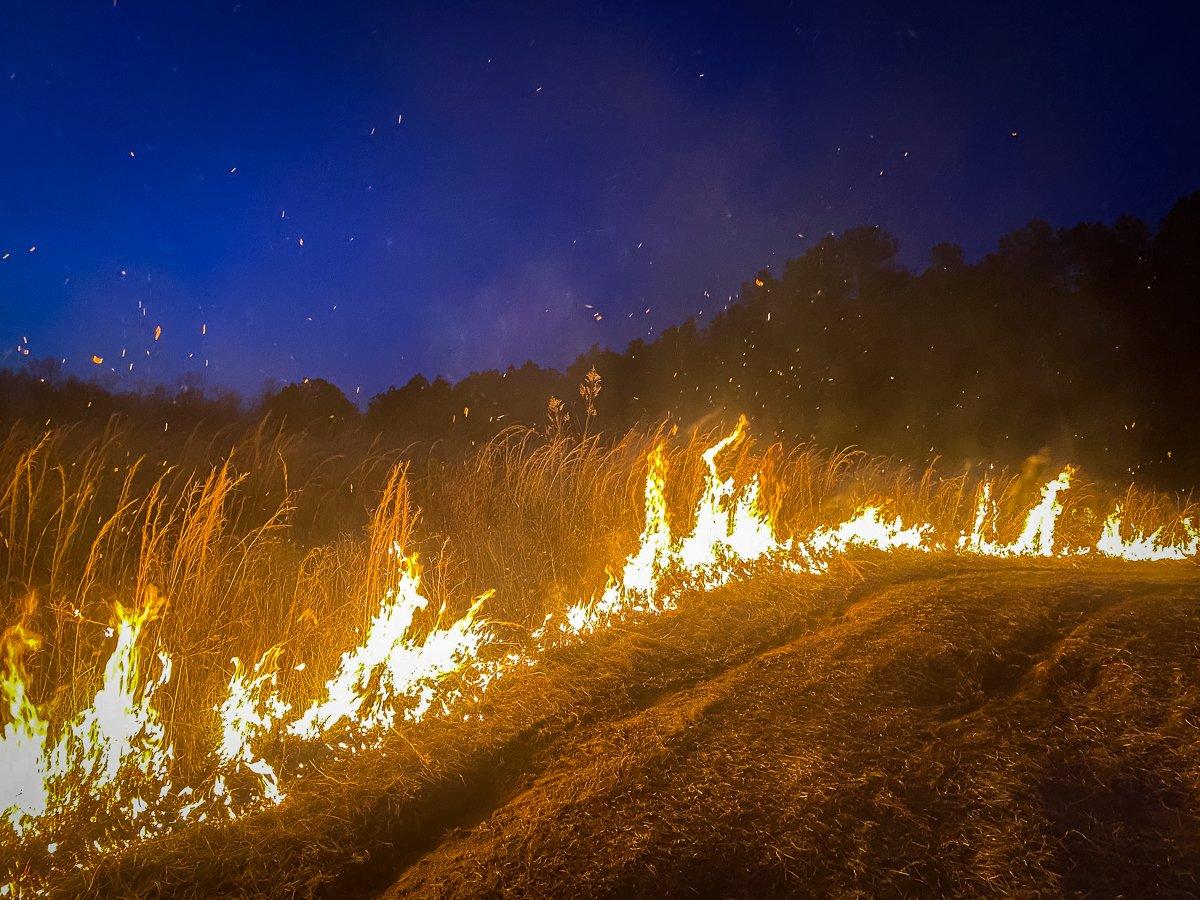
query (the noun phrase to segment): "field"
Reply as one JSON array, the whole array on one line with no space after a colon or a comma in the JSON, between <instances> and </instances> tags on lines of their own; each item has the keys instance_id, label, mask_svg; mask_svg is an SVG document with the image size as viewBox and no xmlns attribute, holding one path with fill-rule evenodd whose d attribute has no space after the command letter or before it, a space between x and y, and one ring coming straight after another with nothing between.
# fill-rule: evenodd
<instances>
[{"instance_id":1,"label":"field","mask_svg":"<svg viewBox=\"0 0 1200 900\"><path fill-rule=\"evenodd\" d=\"M566 884L586 896L721 896L1033 893L1184 894L1200 889L1200 776L1197 581L1194 573L1176 579L1004 567L996 571L916 569L871 578L837 599L823 597L824 619L795 634L789 621L779 646L664 694L610 722L581 729L533 771L517 778L496 804L467 816L463 831L441 835L403 867L387 896L552 896ZM813 602L801 584L775 583L748 592L782 594L802 610ZM762 602L726 588L725 603Z\"/></svg>"},{"instance_id":2,"label":"field","mask_svg":"<svg viewBox=\"0 0 1200 900\"><path fill-rule=\"evenodd\" d=\"M435 729L414 742L393 741L364 773L359 766L298 790L290 804L216 833L184 833L114 858L85 882L93 895L202 896L214 893L351 896L558 895L564 886L587 896L800 893L1193 893L1200 870L1200 690L1200 574L1176 564L1167 571L1122 571L1117 565L890 563L876 559L830 579L775 575L692 599L686 610L549 661L540 677L499 692L484 724Z\"/></svg>"},{"instance_id":3,"label":"field","mask_svg":"<svg viewBox=\"0 0 1200 900\"><path fill-rule=\"evenodd\" d=\"M72 744L77 765L49 781L51 805L0 842L15 861L9 891L134 896L556 893L565 882L581 893L953 892L1128 889L1193 890L1199 865L1196 571L1188 499L1088 483L1079 473L1052 490L1059 466L1034 458L1022 473L920 471L862 454L755 446L739 430L706 455L726 429L683 435L636 432L614 439L515 428L465 457L444 458L422 446L388 452L353 436L334 442L270 429L164 438L117 422L103 431L14 429L0 451L9 483L0 502L7 584L6 687L11 714L17 684L52 738L92 704L113 660L113 602L142 606L125 684L136 729L107 782ZM420 598L385 651L433 666L402 686L383 662L356 680L352 715L316 720L311 734L285 732L283 707L312 710L356 648L369 649L384 609L403 606L396 575L419 571L391 549L420 554ZM1107 516L1120 506L1119 541L1098 552ZM1156 553L1184 559L1137 563L1108 556ZM155 674L150 649L171 660L170 678ZM225 705L240 684L247 705L232 717ZM445 659L428 656L448 634L456 641Z\"/></svg>"}]
</instances>

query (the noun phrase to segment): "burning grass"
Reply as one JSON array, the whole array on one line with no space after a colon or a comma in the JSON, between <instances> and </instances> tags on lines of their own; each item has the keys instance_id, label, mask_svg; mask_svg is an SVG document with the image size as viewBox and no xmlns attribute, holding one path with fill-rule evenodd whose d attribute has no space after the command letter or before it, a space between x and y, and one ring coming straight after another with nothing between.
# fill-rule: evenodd
<instances>
[{"instance_id":1,"label":"burning grass","mask_svg":"<svg viewBox=\"0 0 1200 900\"><path fill-rule=\"evenodd\" d=\"M140 456L125 448L137 438L116 424L98 436L16 429L0 447L0 462L11 475L0 501L10 627L6 637L4 753L35 762L34 792L8 801L10 880L35 886L79 865L92 866L96 852L158 834L177 821L224 822L288 799L285 814L328 824L352 807L339 806L324 817L301 810L331 802L328 789L307 795L358 750L383 745L398 726L412 752L434 753L453 728L467 760L505 743L488 728L527 730L534 702L493 718L487 710L517 684L557 683L553 659L570 657L584 634L591 652L606 630L636 615L674 610L688 597L754 571L826 574L853 547L945 549L990 556L1115 555L1132 558L1188 557L1197 551L1187 503L1130 489L1117 499L1072 473L1033 466L1021 474L919 472L862 454L773 447L756 453L741 424L729 435L633 432L614 442L513 428L465 459L447 461L413 449L402 457L367 444L344 451L265 429L144 445ZM381 785L364 776L348 788L359 805ZM581 687L588 709L613 688L616 676L604 675L603 690ZM313 832L295 845L301 857L333 839ZM158 651L160 669L150 673L142 644ZM567 701L546 713L570 721ZM283 811L258 813L253 822L269 822ZM318 877L296 860L297 878ZM231 835L260 826L234 822Z\"/></svg>"}]
</instances>

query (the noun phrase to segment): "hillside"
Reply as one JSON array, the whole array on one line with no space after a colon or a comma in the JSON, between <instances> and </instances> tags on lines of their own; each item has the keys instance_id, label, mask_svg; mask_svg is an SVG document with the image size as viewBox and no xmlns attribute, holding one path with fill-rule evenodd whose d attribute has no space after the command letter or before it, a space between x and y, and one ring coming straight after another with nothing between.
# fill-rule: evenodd
<instances>
[{"instance_id":1,"label":"hillside","mask_svg":"<svg viewBox=\"0 0 1200 900\"><path fill-rule=\"evenodd\" d=\"M281 807L225 828L195 828L112 857L86 880L59 884L61 891L148 896L235 894L357 896L572 895L710 895L1034 892L1191 893L1200 878L1200 572L1191 564L1138 565L867 559L825 578L774 575L688 599L679 612L596 638L500 690L480 722L452 723L388 745L383 754L303 787Z\"/></svg>"}]
</instances>

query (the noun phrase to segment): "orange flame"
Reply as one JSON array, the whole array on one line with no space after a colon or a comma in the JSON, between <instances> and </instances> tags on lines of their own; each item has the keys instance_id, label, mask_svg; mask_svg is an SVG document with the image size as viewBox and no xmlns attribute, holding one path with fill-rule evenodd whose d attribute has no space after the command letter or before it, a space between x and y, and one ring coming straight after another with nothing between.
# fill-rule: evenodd
<instances>
[{"instance_id":1,"label":"orange flame","mask_svg":"<svg viewBox=\"0 0 1200 900\"><path fill-rule=\"evenodd\" d=\"M419 721L437 700L437 680L459 669L474 656L488 635L475 620L482 604L493 592L478 597L465 615L446 629L435 628L419 643L409 634L415 614L429 603L420 591L420 576L416 555L406 556L397 544L391 549L402 560L398 585L389 590L381 607L370 624L365 642L343 656L337 673L327 682L325 699L314 702L289 729L292 734L312 741L344 722L363 734L385 731L393 726L398 714L411 721Z\"/></svg>"},{"instance_id":2,"label":"orange flame","mask_svg":"<svg viewBox=\"0 0 1200 900\"><path fill-rule=\"evenodd\" d=\"M4 668L0 680L0 697L11 718L0 735L0 772L5 773L0 785L0 814L19 835L45 811L48 802L45 748L47 737L47 722L41 717L29 696L22 660L25 653L35 650L40 646L40 639L19 623L7 629L0 640Z\"/></svg>"},{"instance_id":3,"label":"orange flame","mask_svg":"<svg viewBox=\"0 0 1200 900\"><path fill-rule=\"evenodd\" d=\"M397 723L447 713L477 698L494 681L535 659L515 652L504 654L478 614L490 591L477 598L464 615L443 628L440 621L421 636L413 625L427 605L417 559L393 545L400 572L371 620L362 644L347 651L319 697L294 718L279 693L277 648L270 649L249 669L236 660L225 698L216 708L221 725L210 790L173 789L169 775L173 756L152 698L170 677L170 658L161 652L159 676L146 680L139 646L145 627L163 607L153 592L137 610L116 606L112 649L95 700L64 725L56 739L31 697L21 658L40 644L38 638L18 623L3 633L0 701L9 719L0 735L0 819L25 842L44 835L69 814L100 801L123 835L148 836L178 821L236 817L257 805L284 802L284 769L264 757L264 744L282 739L336 743L335 750L351 752L372 745ZM755 474L739 489L732 475L721 475L721 456L746 438L748 424L743 416L732 431L703 453L704 474L691 529L677 539L668 522L666 447L658 443L647 455L644 522L637 546L599 595L574 605L530 635L533 652L599 629L628 616L659 613L674 608L685 590L716 588L765 563L784 570L822 574L835 558L861 547L885 552L951 550L933 539L933 527L886 517L879 505L863 505L844 523L818 527L807 535L782 538L760 501L761 481ZM981 483L971 527L953 545L961 553L1000 557L1075 556L1093 549L1056 546L1056 529L1074 470L1068 467L1045 485L1012 544L995 539L997 512L990 481ZM1120 505L1107 518L1093 551L1119 560L1182 560L1200 551L1200 532L1192 520L1181 523L1188 539L1170 543L1157 531L1124 536ZM0 896L9 876L0 864ZM125 838L94 842L99 850Z\"/></svg>"}]
</instances>

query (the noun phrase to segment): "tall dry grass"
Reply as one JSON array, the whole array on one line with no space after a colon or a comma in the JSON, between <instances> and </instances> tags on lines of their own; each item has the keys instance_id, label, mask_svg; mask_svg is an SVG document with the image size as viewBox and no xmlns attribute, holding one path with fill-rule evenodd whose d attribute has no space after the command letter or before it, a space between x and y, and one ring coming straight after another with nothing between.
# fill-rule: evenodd
<instances>
[{"instance_id":1,"label":"tall dry grass","mask_svg":"<svg viewBox=\"0 0 1200 900\"><path fill-rule=\"evenodd\" d=\"M57 719L90 702L107 649L105 631L114 601L129 603L155 588L169 600L152 636L177 662L171 682L157 696L182 762L197 761L214 744L212 708L223 695L234 657L250 660L273 645L281 646L288 690L297 704L313 698L343 652L358 643L394 572L387 550L395 540L422 555L427 593L435 603L457 611L486 588L496 589L487 617L528 624L595 592L635 544L641 525L646 453L657 441L667 441L668 499L674 530L686 531L704 472L700 455L721 432L634 431L619 437L512 427L466 457L448 459L417 445L400 451L354 433L339 440L287 433L268 425L170 437L115 420L96 432L16 426L0 442L0 617L13 621L31 597L37 600L31 625L45 636L44 648L30 660L37 696ZM1046 460L1032 460L1023 473L942 472L934 465L918 468L856 451L756 446L747 440L720 460L741 484L761 472L765 502L785 534L840 520L862 503L886 501L888 513L932 523L947 537L969 525L980 476L991 473L1006 529L1016 530L1039 485L1058 470ZM1075 543L1092 543L1111 503L1119 497L1134 522L1155 526L1177 520L1191 500L1128 489L1120 493L1078 477L1066 500L1061 534Z\"/></svg>"}]
</instances>

